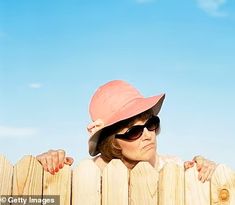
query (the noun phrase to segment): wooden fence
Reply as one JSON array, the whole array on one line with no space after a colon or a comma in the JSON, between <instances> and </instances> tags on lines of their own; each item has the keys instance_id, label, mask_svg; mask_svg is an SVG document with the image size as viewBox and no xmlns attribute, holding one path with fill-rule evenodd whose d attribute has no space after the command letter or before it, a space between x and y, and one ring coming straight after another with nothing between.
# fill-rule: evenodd
<instances>
[{"instance_id":1,"label":"wooden fence","mask_svg":"<svg viewBox=\"0 0 235 205\"><path fill-rule=\"evenodd\" d=\"M4 195L39 195L43 198L48 195L60 195L60 205L154 205L235 205L235 173L229 168L224 165L219 165L213 175L211 182L202 183L197 179L198 175L195 168L191 168L185 172L183 167L175 164L167 164L159 173L154 169L148 163L144 162L139 163L133 170L129 171L120 160L112 160L101 173L98 167L90 160L81 161L77 167L72 171L70 166L65 166L60 172L54 175L43 171L42 167L34 157L30 156L24 156L14 167L9 163L6 158L0 155L0 197Z\"/></svg>"}]
</instances>

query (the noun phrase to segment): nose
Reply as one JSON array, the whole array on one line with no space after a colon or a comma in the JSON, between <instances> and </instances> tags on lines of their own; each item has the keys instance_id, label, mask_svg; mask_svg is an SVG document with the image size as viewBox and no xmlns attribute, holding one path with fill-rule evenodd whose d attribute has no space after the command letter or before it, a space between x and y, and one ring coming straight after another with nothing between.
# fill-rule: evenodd
<instances>
[{"instance_id":1,"label":"nose","mask_svg":"<svg viewBox=\"0 0 235 205\"><path fill-rule=\"evenodd\" d=\"M146 128L144 128L141 138L143 139L141 140L146 140L151 139L151 135L150 131Z\"/></svg>"}]
</instances>

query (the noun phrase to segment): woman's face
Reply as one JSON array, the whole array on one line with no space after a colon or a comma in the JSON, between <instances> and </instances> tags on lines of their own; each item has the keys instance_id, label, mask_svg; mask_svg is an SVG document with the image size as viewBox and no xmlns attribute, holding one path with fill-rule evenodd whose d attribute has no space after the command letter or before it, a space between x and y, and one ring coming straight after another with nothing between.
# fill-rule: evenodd
<instances>
[{"instance_id":1,"label":"woman's face","mask_svg":"<svg viewBox=\"0 0 235 205\"><path fill-rule=\"evenodd\" d=\"M156 131L150 131L145 127L141 136L137 139L132 141L128 141L124 139L115 138L118 142L122 149L122 155L129 160L134 161L147 161L151 163L152 165L155 161L156 153ZM133 124L136 125L143 125L148 120L138 120ZM129 128L127 127L123 129L117 134L124 134Z\"/></svg>"}]
</instances>

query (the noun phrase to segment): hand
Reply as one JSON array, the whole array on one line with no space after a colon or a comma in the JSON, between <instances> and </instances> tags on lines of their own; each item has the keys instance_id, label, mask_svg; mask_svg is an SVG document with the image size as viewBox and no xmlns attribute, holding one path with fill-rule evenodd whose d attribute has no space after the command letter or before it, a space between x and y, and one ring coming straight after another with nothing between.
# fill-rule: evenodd
<instances>
[{"instance_id":1,"label":"hand","mask_svg":"<svg viewBox=\"0 0 235 205\"><path fill-rule=\"evenodd\" d=\"M74 160L70 157L66 157L65 155L65 151L60 149L58 150L49 150L49 151L44 153L37 156L36 155L36 159L40 162L43 167L44 170L49 172L54 175L57 172L64 167L64 164L71 166L72 165Z\"/></svg>"},{"instance_id":2,"label":"hand","mask_svg":"<svg viewBox=\"0 0 235 205\"><path fill-rule=\"evenodd\" d=\"M184 166L185 170L186 170L194 166L195 162L196 163L196 167L198 172L198 179L202 182L209 181L211 179L212 175L214 172L217 166L218 165L214 162L204 158L205 157L199 156L195 156L192 161L186 161L184 164Z\"/></svg>"}]
</instances>

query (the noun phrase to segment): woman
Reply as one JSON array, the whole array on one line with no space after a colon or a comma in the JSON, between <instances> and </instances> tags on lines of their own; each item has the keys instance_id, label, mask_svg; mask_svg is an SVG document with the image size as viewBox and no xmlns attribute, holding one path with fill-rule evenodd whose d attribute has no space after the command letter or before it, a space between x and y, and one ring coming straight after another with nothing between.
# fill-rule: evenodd
<instances>
[{"instance_id":1,"label":"woman","mask_svg":"<svg viewBox=\"0 0 235 205\"><path fill-rule=\"evenodd\" d=\"M165 94L155 96L146 98L140 94L138 90L126 82L119 80L115 80L105 84L98 88L91 100L89 109L92 123L88 125L87 129L90 135L89 144L89 152L91 156L94 156L93 160L101 170L114 158L119 159L131 170L139 161L147 161L154 167L159 170L168 162L183 163L177 157L168 157L160 156L157 151L157 135L160 131L160 120L158 115L165 97ZM64 164L71 165L73 161L72 157L67 157L63 150L51 150L36 157L40 163L41 163L45 170L53 174L63 168ZM185 169L192 168L196 162L199 173L198 178L203 182L210 179L213 172L216 167L215 163L205 159L203 157L197 156L191 161L184 162Z\"/></svg>"}]
</instances>

